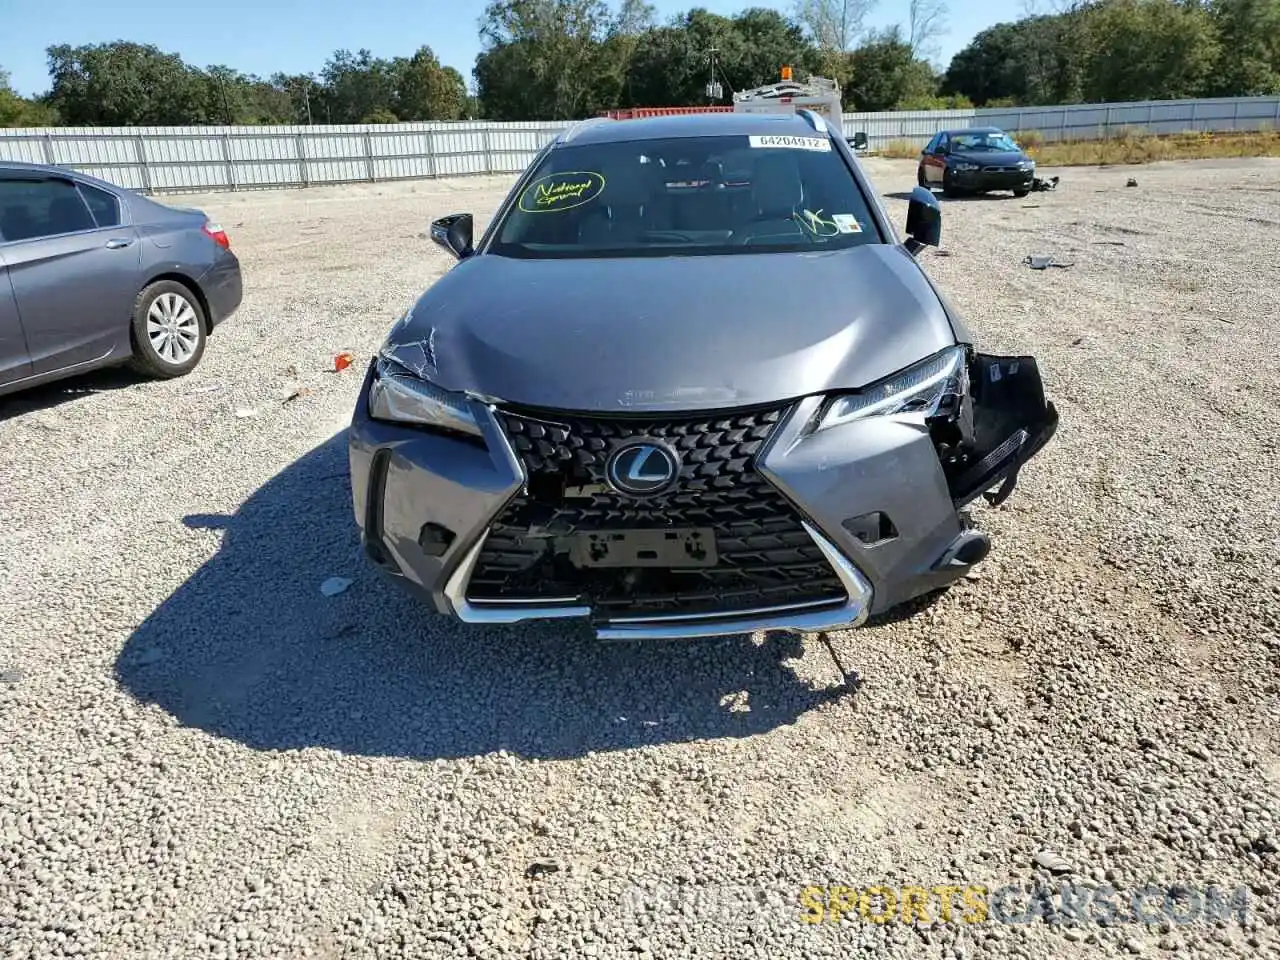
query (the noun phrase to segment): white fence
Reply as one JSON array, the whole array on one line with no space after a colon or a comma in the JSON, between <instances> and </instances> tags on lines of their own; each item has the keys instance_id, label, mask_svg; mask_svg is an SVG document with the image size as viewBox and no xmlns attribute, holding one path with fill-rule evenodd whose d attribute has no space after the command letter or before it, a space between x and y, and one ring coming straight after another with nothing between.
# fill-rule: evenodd
<instances>
[{"instance_id":1,"label":"white fence","mask_svg":"<svg viewBox=\"0 0 1280 960\"><path fill-rule=\"evenodd\" d=\"M567 124L462 122L355 125L0 129L0 159L67 166L111 182L149 193L288 187L519 172L543 145Z\"/></svg>"},{"instance_id":2,"label":"white fence","mask_svg":"<svg viewBox=\"0 0 1280 960\"><path fill-rule=\"evenodd\" d=\"M1229 132L1280 129L1280 97L1245 97L1192 100L1176 100L1058 106L885 113L844 114L845 133L866 132L872 151L894 141L908 141L922 148L940 129L987 124L1009 131L1037 131L1045 141L1105 139L1127 129L1161 136L1191 131Z\"/></svg>"},{"instance_id":3,"label":"white fence","mask_svg":"<svg viewBox=\"0 0 1280 960\"><path fill-rule=\"evenodd\" d=\"M460 122L371 125L0 129L0 159L64 165L146 193L233 190L520 172L565 123ZM1128 129L1157 134L1203 131L1223 132L1280 128L1280 96L996 109L844 114L845 133L866 132L872 151L898 140L923 146L938 130L956 126L991 125L1011 131L1038 131L1045 141L1099 139Z\"/></svg>"}]
</instances>

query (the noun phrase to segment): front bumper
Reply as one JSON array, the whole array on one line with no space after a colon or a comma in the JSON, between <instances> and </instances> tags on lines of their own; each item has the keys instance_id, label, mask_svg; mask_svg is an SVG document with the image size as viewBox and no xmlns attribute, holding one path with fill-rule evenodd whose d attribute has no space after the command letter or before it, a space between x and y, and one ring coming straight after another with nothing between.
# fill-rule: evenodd
<instances>
[{"instance_id":1,"label":"front bumper","mask_svg":"<svg viewBox=\"0 0 1280 960\"><path fill-rule=\"evenodd\" d=\"M1014 169L1006 168L971 171L962 171L952 168L952 179L955 186L966 190L1030 190L1035 174L1034 168L1026 169Z\"/></svg>"},{"instance_id":2,"label":"front bumper","mask_svg":"<svg viewBox=\"0 0 1280 960\"><path fill-rule=\"evenodd\" d=\"M548 467L573 454L525 438L525 454L517 451L507 418L479 406L484 443L371 420L366 413L371 367L350 427L349 446L354 511L368 555L386 571L429 598L437 611L471 624L504 624L543 619L590 619L599 639L686 638L776 630L815 632L857 627L871 616L956 580L969 566L955 554L973 533L963 528L927 429L891 417L855 422L806 436L804 429L822 401L815 397L787 406L753 458L758 484L736 503L745 513L716 516L717 509L734 507L725 476L713 473L716 455L726 464L743 462L719 442L730 433L718 433L699 449L709 484L701 493L673 497L664 508L676 526L695 516L699 525L715 523L726 562L748 571L747 582L733 581L734 602L695 604L692 591L633 608L616 598L592 600L587 575L558 592L548 575L520 580L503 572L505 563L543 530L531 532L526 517ZM555 509L546 529L569 518L579 528L596 520L605 528L635 525L626 506L606 499L588 508ZM798 580L751 591L751 579L775 570L793 570ZM754 518L751 505L766 503L791 513L794 523ZM569 437L562 444L586 451L595 440ZM720 427L732 413L708 415Z\"/></svg>"},{"instance_id":3,"label":"front bumper","mask_svg":"<svg viewBox=\"0 0 1280 960\"><path fill-rule=\"evenodd\" d=\"M818 601L768 607L749 607L729 612L704 612L639 616L612 616L596 626L598 639L687 639L770 630L798 632L818 632L852 628L862 624L869 614L873 594L871 584L843 555L810 524L802 521L802 525L833 569L847 596L841 603ZM590 618L594 609L575 596L564 596L556 601L531 604L493 600L477 604L467 599L467 590L485 547L486 533L476 542L448 580L443 592L452 612L465 623L507 624L539 619Z\"/></svg>"}]
</instances>

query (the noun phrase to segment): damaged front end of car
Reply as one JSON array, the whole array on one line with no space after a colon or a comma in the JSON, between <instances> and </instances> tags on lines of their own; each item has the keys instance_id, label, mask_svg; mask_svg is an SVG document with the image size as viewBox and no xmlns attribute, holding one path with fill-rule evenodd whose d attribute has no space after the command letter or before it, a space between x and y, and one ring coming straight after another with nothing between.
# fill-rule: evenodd
<instances>
[{"instance_id":1,"label":"damaged front end of car","mask_svg":"<svg viewBox=\"0 0 1280 960\"><path fill-rule=\"evenodd\" d=\"M981 495L993 506L1004 502L1014 490L1021 466L1042 449L1055 433L1059 417L1053 403L1047 400L1036 360L1029 356L997 356L978 353L971 345L957 344L864 389L828 399L811 422L810 433L875 415L921 417L935 446L956 509L961 509Z\"/></svg>"},{"instance_id":2,"label":"damaged front end of car","mask_svg":"<svg viewBox=\"0 0 1280 960\"><path fill-rule=\"evenodd\" d=\"M1022 467L1046 445L1058 429L1059 415L1053 403L1047 400L1036 360L1030 356L1001 356L982 354L966 346L956 375L926 420L963 532L933 565L936 571L964 571L987 557L991 544L986 535L972 526L967 507L980 497L991 506L1000 506L1014 493Z\"/></svg>"},{"instance_id":3,"label":"damaged front end of car","mask_svg":"<svg viewBox=\"0 0 1280 960\"><path fill-rule=\"evenodd\" d=\"M939 409L929 421L930 432L937 447L956 508L962 508L981 495L994 507L1006 501L1016 486L1021 467L1046 445L1056 432L1059 419L1055 405L1046 399L1043 383L1036 361L1032 356L996 356L969 351L965 391L944 409Z\"/></svg>"},{"instance_id":4,"label":"damaged front end of car","mask_svg":"<svg viewBox=\"0 0 1280 960\"><path fill-rule=\"evenodd\" d=\"M1032 357L990 356L959 343L865 388L750 408L706 412L590 413L524 408L489 397L445 391L430 381L435 358L429 341L391 346L372 364L351 432L353 491L367 551L380 567L429 594L437 610L472 624L493 624L564 618L589 620L601 639L685 638L767 630L815 632L853 627L906 601L950 584L987 556L990 542L970 521L966 507L980 496L995 505L1009 498L1023 465L1051 439L1059 421ZM663 482L645 494L650 472L669 466Z\"/></svg>"},{"instance_id":5,"label":"damaged front end of car","mask_svg":"<svg viewBox=\"0 0 1280 960\"><path fill-rule=\"evenodd\" d=\"M1042 449L1056 431L1058 416L1055 406L1047 400L1036 360L1029 356L998 356L979 353L969 344L957 344L862 390L829 399L813 422L814 431L872 416L920 416L929 430L957 510L982 496L993 506L1004 502L1014 490L1021 466Z\"/></svg>"},{"instance_id":6,"label":"damaged front end of car","mask_svg":"<svg viewBox=\"0 0 1280 960\"><path fill-rule=\"evenodd\" d=\"M799 401L791 421L803 418L803 427L785 423L759 462L762 473L823 530L827 531L874 587L871 614L882 614L904 602L949 585L986 558L991 548L989 537L974 524L969 506L979 499L998 506L1012 494L1024 465L1048 443L1058 427L1058 411L1047 399L1037 363L1033 357L984 355L967 343L957 343L862 389Z\"/></svg>"}]
</instances>

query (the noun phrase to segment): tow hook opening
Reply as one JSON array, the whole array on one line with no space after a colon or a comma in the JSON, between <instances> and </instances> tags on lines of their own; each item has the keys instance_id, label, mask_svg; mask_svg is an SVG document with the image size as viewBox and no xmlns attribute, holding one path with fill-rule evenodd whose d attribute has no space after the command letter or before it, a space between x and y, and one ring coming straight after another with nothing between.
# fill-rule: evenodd
<instances>
[{"instance_id":1,"label":"tow hook opening","mask_svg":"<svg viewBox=\"0 0 1280 960\"><path fill-rule=\"evenodd\" d=\"M934 569L939 570L950 568L968 568L980 563L989 555L991 547L990 539L986 534L975 530L966 530L960 534L934 565Z\"/></svg>"}]
</instances>

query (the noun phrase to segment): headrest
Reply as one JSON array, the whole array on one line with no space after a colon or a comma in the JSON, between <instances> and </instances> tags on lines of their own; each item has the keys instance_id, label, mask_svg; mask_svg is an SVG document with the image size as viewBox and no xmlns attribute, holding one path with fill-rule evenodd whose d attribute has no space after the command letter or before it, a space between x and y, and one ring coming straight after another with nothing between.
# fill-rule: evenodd
<instances>
[{"instance_id":1,"label":"headrest","mask_svg":"<svg viewBox=\"0 0 1280 960\"><path fill-rule=\"evenodd\" d=\"M767 217L789 217L803 201L803 187L797 158L781 152L762 156L755 162L752 175L752 192L759 216Z\"/></svg>"},{"instance_id":2,"label":"headrest","mask_svg":"<svg viewBox=\"0 0 1280 960\"><path fill-rule=\"evenodd\" d=\"M632 155L625 160L619 159L606 164L601 172L605 179L605 185L600 201L610 206L639 206L650 201L654 187L654 179L647 164L640 164L638 156Z\"/></svg>"},{"instance_id":3,"label":"headrest","mask_svg":"<svg viewBox=\"0 0 1280 960\"><path fill-rule=\"evenodd\" d=\"M52 222L53 229L59 232L69 232L91 228L94 224L87 209L81 201L74 197L60 197L52 202L49 206L49 217Z\"/></svg>"}]
</instances>

